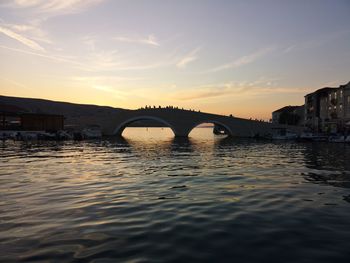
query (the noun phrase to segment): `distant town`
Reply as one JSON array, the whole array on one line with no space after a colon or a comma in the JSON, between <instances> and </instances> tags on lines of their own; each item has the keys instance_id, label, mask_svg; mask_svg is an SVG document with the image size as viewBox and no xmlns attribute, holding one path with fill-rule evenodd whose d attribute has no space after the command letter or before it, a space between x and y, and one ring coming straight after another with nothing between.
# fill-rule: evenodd
<instances>
[{"instance_id":1,"label":"distant town","mask_svg":"<svg viewBox=\"0 0 350 263\"><path fill-rule=\"evenodd\" d=\"M305 104L300 106L286 106L277 110L272 113L272 123L286 124L291 125L296 125L305 127L305 130L313 133L334 134L340 133L341 134L350 134L350 82L335 88L329 87L325 87L305 95Z\"/></svg>"},{"instance_id":2,"label":"distant town","mask_svg":"<svg viewBox=\"0 0 350 263\"><path fill-rule=\"evenodd\" d=\"M237 131L238 126L232 122L236 119L242 129L240 136L284 139L301 138L305 139L350 141L350 82L335 88L325 87L305 95L305 104L300 106L285 106L273 112L270 124L261 120L243 119L230 115L226 116L204 113L199 110L185 109L174 106L161 107L148 105L137 109L141 115L145 113L155 116L148 119L138 118L127 124L128 126L147 127L163 127L167 126L162 118L160 123L158 116L166 117L170 114L174 120L181 118L192 118L195 123L198 116L205 119L207 115L217 120L221 119L230 124L233 129ZM111 134L113 130L110 124L112 116L130 115L131 110L91 105L85 105L37 99L20 98L0 96L0 139L12 138L17 139L73 139L100 138L109 129ZM225 134L233 134L232 129L223 123L212 121L215 126L214 131L220 131ZM267 134L266 129L273 131ZM187 135L185 129L182 134ZM120 127L121 132L125 127ZM276 137L273 133L277 133Z\"/></svg>"}]
</instances>

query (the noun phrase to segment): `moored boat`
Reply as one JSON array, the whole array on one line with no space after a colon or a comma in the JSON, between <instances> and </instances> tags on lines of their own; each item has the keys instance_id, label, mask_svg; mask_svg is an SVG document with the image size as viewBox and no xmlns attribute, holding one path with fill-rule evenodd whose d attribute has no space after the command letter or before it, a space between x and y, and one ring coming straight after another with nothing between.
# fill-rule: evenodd
<instances>
[{"instance_id":1,"label":"moored boat","mask_svg":"<svg viewBox=\"0 0 350 263\"><path fill-rule=\"evenodd\" d=\"M314 141L312 140L316 137L315 136L313 133L309 132L305 132L301 134L298 138L299 141Z\"/></svg>"},{"instance_id":2,"label":"moored boat","mask_svg":"<svg viewBox=\"0 0 350 263\"><path fill-rule=\"evenodd\" d=\"M97 139L102 137L102 133L100 127L96 125L92 125L88 127L84 129L83 128L82 134L82 138L85 139Z\"/></svg>"},{"instance_id":3,"label":"moored boat","mask_svg":"<svg viewBox=\"0 0 350 263\"><path fill-rule=\"evenodd\" d=\"M272 135L272 139L277 140L295 140L299 137L298 136L297 134L290 131L286 129L282 128L276 128L278 129L273 129L277 131L278 132Z\"/></svg>"},{"instance_id":4,"label":"moored boat","mask_svg":"<svg viewBox=\"0 0 350 263\"><path fill-rule=\"evenodd\" d=\"M218 125L214 125L213 132L215 135L227 135L227 132L225 128Z\"/></svg>"},{"instance_id":5,"label":"moored boat","mask_svg":"<svg viewBox=\"0 0 350 263\"><path fill-rule=\"evenodd\" d=\"M331 135L333 136L329 136L328 141L334 143L344 143L346 139L346 136L340 135Z\"/></svg>"}]
</instances>

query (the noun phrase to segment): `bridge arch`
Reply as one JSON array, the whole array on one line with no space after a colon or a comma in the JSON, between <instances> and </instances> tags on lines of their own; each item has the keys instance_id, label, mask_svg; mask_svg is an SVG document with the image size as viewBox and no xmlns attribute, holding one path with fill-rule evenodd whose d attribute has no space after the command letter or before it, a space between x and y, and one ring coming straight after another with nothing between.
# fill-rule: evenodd
<instances>
[{"instance_id":1,"label":"bridge arch","mask_svg":"<svg viewBox=\"0 0 350 263\"><path fill-rule=\"evenodd\" d=\"M228 134L228 136L233 136L233 133L231 128L227 125L220 121L214 120L208 119L210 120L205 120L194 123L194 124L190 129L188 132L188 136L190 134L192 130L198 126L198 125L206 123L211 123L215 125L215 124L223 127L227 130Z\"/></svg>"},{"instance_id":2,"label":"bridge arch","mask_svg":"<svg viewBox=\"0 0 350 263\"><path fill-rule=\"evenodd\" d=\"M162 123L171 129L175 136L176 136L176 131L172 124L171 124L163 119L158 117L146 115L142 116L139 116L131 118L128 119L119 124L114 131L114 134L120 136L121 136L125 128L127 128L129 124L130 124L137 121L147 120L151 120L156 121Z\"/></svg>"}]
</instances>

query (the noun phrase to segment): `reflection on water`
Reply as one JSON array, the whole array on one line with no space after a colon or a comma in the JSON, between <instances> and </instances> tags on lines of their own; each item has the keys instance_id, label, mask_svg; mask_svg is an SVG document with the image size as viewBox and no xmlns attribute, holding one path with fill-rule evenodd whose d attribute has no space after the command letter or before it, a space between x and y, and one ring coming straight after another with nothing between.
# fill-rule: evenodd
<instances>
[{"instance_id":1,"label":"reflection on water","mask_svg":"<svg viewBox=\"0 0 350 263\"><path fill-rule=\"evenodd\" d=\"M350 241L350 145L322 143L297 143L260 141L232 138L214 137L211 130L202 128L192 132L190 139L174 138L170 130L162 129L129 128L125 130L124 138L111 138L101 141L67 142L0 142L0 262L31 261L76 262L234 262L349 262L348 245Z\"/></svg>"}]
</instances>

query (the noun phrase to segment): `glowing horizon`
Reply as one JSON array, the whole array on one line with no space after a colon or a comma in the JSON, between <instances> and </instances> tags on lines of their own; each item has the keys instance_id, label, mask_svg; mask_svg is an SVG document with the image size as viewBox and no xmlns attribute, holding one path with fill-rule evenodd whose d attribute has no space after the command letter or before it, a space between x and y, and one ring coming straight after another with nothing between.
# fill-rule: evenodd
<instances>
[{"instance_id":1,"label":"glowing horizon","mask_svg":"<svg viewBox=\"0 0 350 263\"><path fill-rule=\"evenodd\" d=\"M304 95L324 86L337 86L349 82L350 56L350 3L344 0L330 1L302 1L284 2L268 0L264 1L155 1L68 0L64 1L50 0L4 0L0 5L0 52L1 56L0 95L38 98L77 103L93 104L132 109L148 105L165 106L169 105L215 113L248 118L269 119L272 111L286 105L303 105Z\"/></svg>"}]
</instances>

